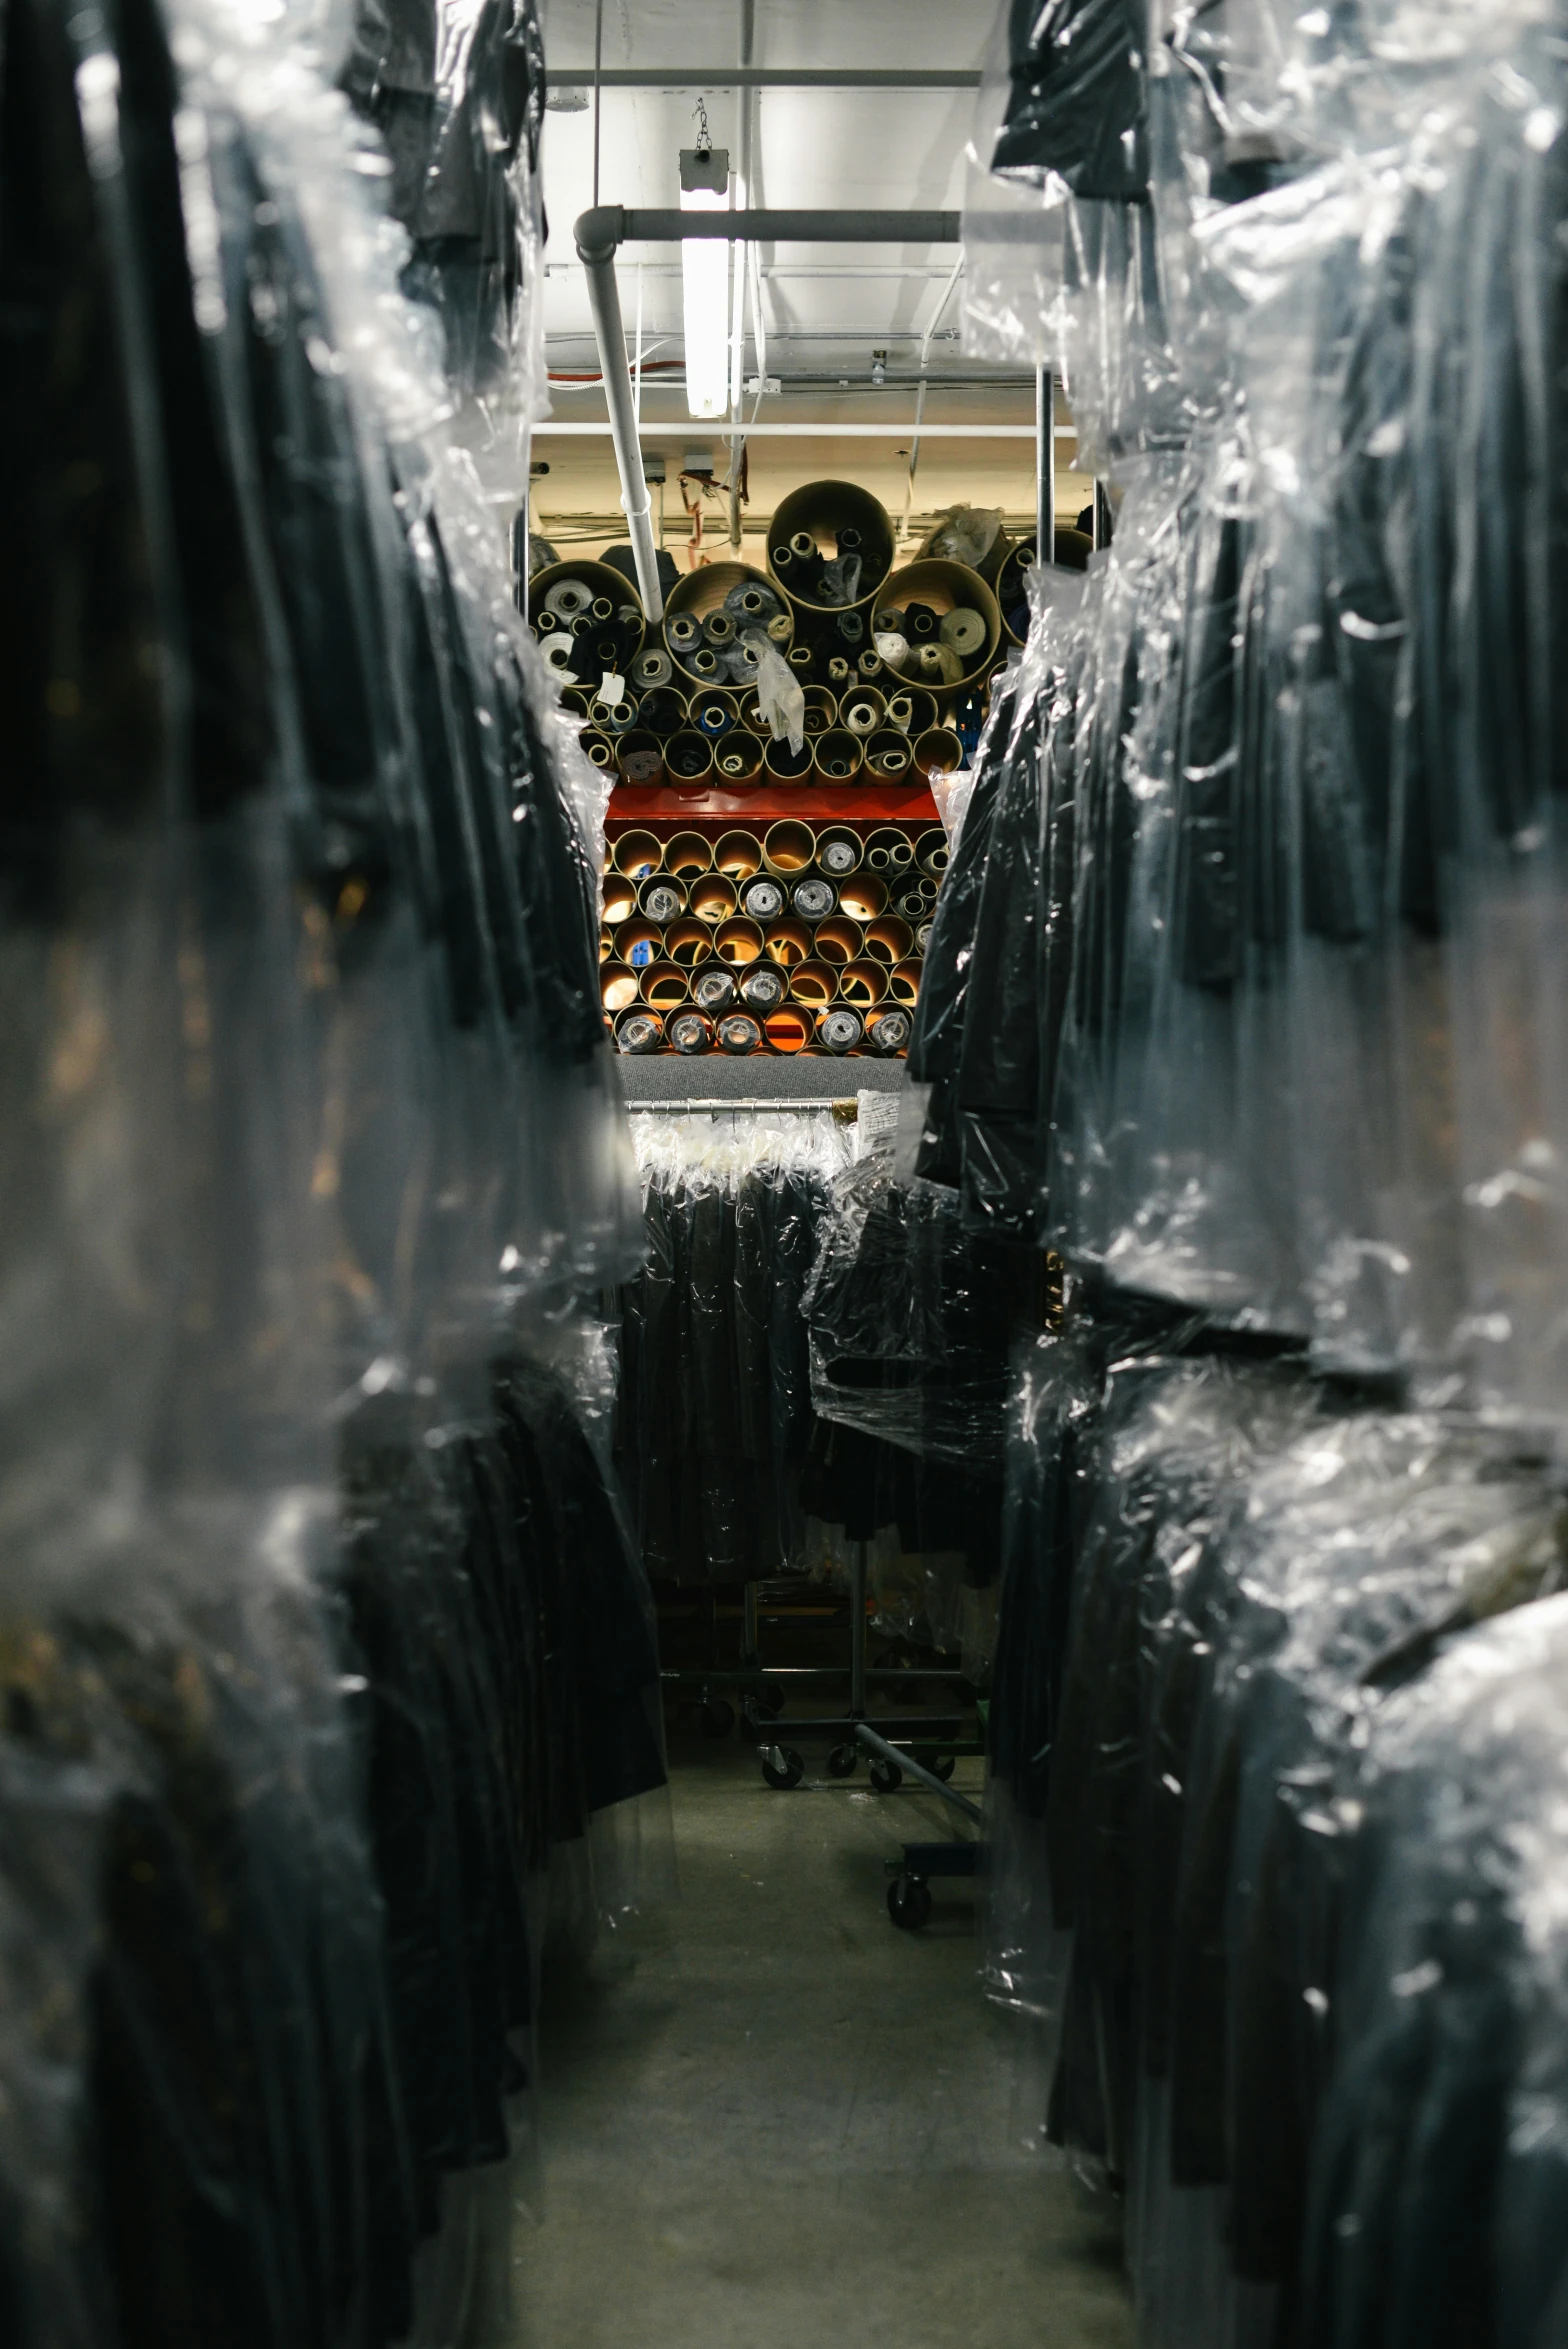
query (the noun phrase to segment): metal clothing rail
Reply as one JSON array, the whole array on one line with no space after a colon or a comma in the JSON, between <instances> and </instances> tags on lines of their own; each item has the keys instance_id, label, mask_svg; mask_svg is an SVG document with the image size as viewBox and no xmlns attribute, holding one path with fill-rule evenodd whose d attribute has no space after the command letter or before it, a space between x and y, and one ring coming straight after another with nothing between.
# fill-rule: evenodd
<instances>
[{"instance_id":1,"label":"metal clothing rail","mask_svg":"<svg viewBox=\"0 0 1568 2349\"><path fill-rule=\"evenodd\" d=\"M857 1106L855 1096L829 1097L738 1097L731 1099L680 1099L627 1102L628 1114L684 1114L737 1111L770 1113L780 1109L796 1112L820 1112Z\"/></svg>"}]
</instances>

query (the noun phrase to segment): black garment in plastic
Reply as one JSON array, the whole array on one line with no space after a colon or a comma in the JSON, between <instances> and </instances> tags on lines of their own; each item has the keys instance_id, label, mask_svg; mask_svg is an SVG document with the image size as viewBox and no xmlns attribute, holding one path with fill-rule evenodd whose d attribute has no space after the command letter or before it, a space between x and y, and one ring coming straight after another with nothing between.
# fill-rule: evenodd
<instances>
[{"instance_id":1,"label":"black garment in plastic","mask_svg":"<svg viewBox=\"0 0 1568 2349\"><path fill-rule=\"evenodd\" d=\"M392 165L391 209L414 237L414 251L402 277L406 294L437 309L444 324L448 375L465 390L494 391L503 383L512 345L512 316L519 288L517 168L535 173L545 94L543 48L534 0L484 0L469 23L445 17L435 0L357 0L353 47L340 79L352 101L380 129Z\"/></svg>"},{"instance_id":2,"label":"black garment in plastic","mask_svg":"<svg viewBox=\"0 0 1568 2349\"><path fill-rule=\"evenodd\" d=\"M1081 197L1127 201L1147 194L1149 170L1145 116L1144 57L1148 38L1142 9L1132 0L1012 0L1008 20L1008 98L990 161L994 172L1038 178L1052 172Z\"/></svg>"}]
</instances>

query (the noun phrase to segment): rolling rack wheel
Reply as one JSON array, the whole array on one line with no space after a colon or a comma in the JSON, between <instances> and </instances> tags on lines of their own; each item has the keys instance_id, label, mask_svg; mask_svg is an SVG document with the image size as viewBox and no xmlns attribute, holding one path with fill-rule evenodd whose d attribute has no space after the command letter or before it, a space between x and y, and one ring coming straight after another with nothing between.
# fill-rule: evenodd
<instances>
[{"instance_id":1,"label":"rolling rack wheel","mask_svg":"<svg viewBox=\"0 0 1568 2349\"><path fill-rule=\"evenodd\" d=\"M846 1779L854 1775L858 1762L858 1750L853 1744L842 1743L833 1747L828 1754L826 1766L829 1775L836 1779Z\"/></svg>"},{"instance_id":2,"label":"rolling rack wheel","mask_svg":"<svg viewBox=\"0 0 1568 2349\"><path fill-rule=\"evenodd\" d=\"M897 1762L878 1756L870 1765L869 1776L872 1786L880 1793L892 1793L902 1785L903 1773Z\"/></svg>"},{"instance_id":3,"label":"rolling rack wheel","mask_svg":"<svg viewBox=\"0 0 1568 2349\"><path fill-rule=\"evenodd\" d=\"M934 1775L946 1783L952 1779L956 1765L956 1758L949 1753L936 1758L930 1765Z\"/></svg>"},{"instance_id":4,"label":"rolling rack wheel","mask_svg":"<svg viewBox=\"0 0 1568 2349\"><path fill-rule=\"evenodd\" d=\"M886 1898L889 1915L894 1925L904 1931L917 1932L928 1922L932 1908L932 1895L924 1879L902 1873L888 1886Z\"/></svg>"},{"instance_id":5,"label":"rolling rack wheel","mask_svg":"<svg viewBox=\"0 0 1568 2349\"><path fill-rule=\"evenodd\" d=\"M709 1698L700 1707L699 1720L703 1736L716 1740L728 1737L735 1729L736 1713L734 1706L727 1700L720 1698Z\"/></svg>"},{"instance_id":6,"label":"rolling rack wheel","mask_svg":"<svg viewBox=\"0 0 1568 2349\"><path fill-rule=\"evenodd\" d=\"M762 1774L769 1785L780 1790L792 1789L800 1784L805 1774L804 1761L798 1752L788 1747L774 1745L762 1747L760 1754Z\"/></svg>"},{"instance_id":7,"label":"rolling rack wheel","mask_svg":"<svg viewBox=\"0 0 1568 2349\"><path fill-rule=\"evenodd\" d=\"M782 1712L786 1701L786 1691L777 1680L764 1679L757 1693L757 1704L775 1720Z\"/></svg>"}]
</instances>

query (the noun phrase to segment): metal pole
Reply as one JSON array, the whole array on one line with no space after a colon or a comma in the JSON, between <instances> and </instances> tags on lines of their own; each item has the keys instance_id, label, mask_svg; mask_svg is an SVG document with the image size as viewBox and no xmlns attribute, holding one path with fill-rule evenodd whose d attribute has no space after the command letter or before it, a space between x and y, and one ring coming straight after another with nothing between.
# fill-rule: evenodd
<instances>
[{"instance_id":1,"label":"metal pole","mask_svg":"<svg viewBox=\"0 0 1568 2349\"><path fill-rule=\"evenodd\" d=\"M673 65L605 68L597 72L585 67L547 69L546 88L579 88L597 85L605 89L725 90L730 89L836 89L953 91L980 87L981 71L971 68L903 69L783 68Z\"/></svg>"},{"instance_id":2,"label":"metal pole","mask_svg":"<svg viewBox=\"0 0 1568 2349\"><path fill-rule=\"evenodd\" d=\"M906 1753L894 1747L862 1721L856 1728L856 1741L882 1759L893 1763L900 1771L912 1775L978 1824L984 1825L984 1813L980 1808Z\"/></svg>"},{"instance_id":3,"label":"metal pole","mask_svg":"<svg viewBox=\"0 0 1568 2349\"><path fill-rule=\"evenodd\" d=\"M759 1634L757 1585L751 1581L743 1586L742 1663L748 1666L757 1663L759 1658Z\"/></svg>"},{"instance_id":4,"label":"metal pole","mask_svg":"<svg viewBox=\"0 0 1568 2349\"><path fill-rule=\"evenodd\" d=\"M1046 565L1054 565L1056 482L1055 372L1052 367L1036 371L1037 512L1037 562Z\"/></svg>"},{"instance_id":5,"label":"metal pole","mask_svg":"<svg viewBox=\"0 0 1568 2349\"><path fill-rule=\"evenodd\" d=\"M858 1717L864 1713L866 1706L866 1634L867 1544L861 1541L853 1544L851 1562L851 1664L850 1715Z\"/></svg>"},{"instance_id":6,"label":"metal pole","mask_svg":"<svg viewBox=\"0 0 1568 2349\"><path fill-rule=\"evenodd\" d=\"M635 209L606 204L580 217L575 228L580 252L585 238L597 249L630 241L679 242L692 237L758 241L802 241L810 243L962 243L962 217L959 212L935 210L764 209L682 211L678 208Z\"/></svg>"},{"instance_id":7,"label":"metal pole","mask_svg":"<svg viewBox=\"0 0 1568 2349\"><path fill-rule=\"evenodd\" d=\"M584 241L584 230L605 216L595 211L579 220L577 249L584 266L626 515L640 590L648 622L657 623L664 617L657 558L650 518L650 501L642 464L638 423L628 367L615 264L616 242L596 246Z\"/></svg>"}]
</instances>

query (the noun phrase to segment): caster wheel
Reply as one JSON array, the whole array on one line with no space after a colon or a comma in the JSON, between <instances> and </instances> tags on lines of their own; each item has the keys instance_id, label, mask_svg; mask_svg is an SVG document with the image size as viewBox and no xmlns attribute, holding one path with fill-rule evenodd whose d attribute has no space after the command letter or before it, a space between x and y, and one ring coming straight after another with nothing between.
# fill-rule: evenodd
<instances>
[{"instance_id":1,"label":"caster wheel","mask_svg":"<svg viewBox=\"0 0 1568 2349\"><path fill-rule=\"evenodd\" d=\"M858 1754L855 1745L842 1744L831 1749L827 1758L827 1771L832 1778L845 1779L853 1776L857 1766Z\"/></svg>"},{"instance_id":2,"label":"caster wheel","mask_svg":"<svg viewBox=\"0 0 1568 2349\"><path fill-rule=\"evenodd\" d=\"M782 1711L786 1700L786 1691L778 1682L765 1681L757 1693L757 1703L771 1718L777 1718Z\"/></svg>"},{"instance_id":3,"label":"caster wheel","mask_svg":"<svg viewBox=\"0 0 1568 2349\"><path fill-rule=\"evenodd\" d=\"M708 1738L717 1740L728 1737L735 1727L736 1715L732 1704L722 1699L711 1699L701 1707L699 1717L702 1732Z\"/></svg>"},{"instance_id":4,"label":"caster wheel","mask_svg":"<svg viewBox=\"0 0 1568 2349\"><path fill-rule=\"evenodd\" d=\"M902 1930L913 1932L920 1930L928 1921L932 1906L932 1897L926 1882L917 1878L901 1876L889 1885L887 1893L887 1907L892 1922Z\"/></svg>"},{"instance_id":5,"label":"caster wheel","mask_svg":"<svg viewBox=\"0 0 1568 2349\"><path fill-rule=\"evenodd\" d=\"M800 1784L804 1776L804 1762L799 1752L786 1747L774 1746L763 1750L761 1766L764 1778L770 1786L782 1790L792 1789Z\"/></svg>"},{"instance_id":6,"label":"caster wheel","mask_svg":"<svg viewBox=\"0 0 1568 2349\"><path fill-rule=\"evenodd\" d=\"M902 1784L903 1772L896 1763L879 1757L871 1763L869 1775L872 1786L880 1793L892 1793Z\"/></svg>"},{"instance_id":7,"label":"caster wheel","mask_svg":"<svg viewBox=\"0 0 1568 2349\"><path fill-rule=\"evenodd\" d=\"M956 1765L956 1758L951 1755L944 1755L934 1760L929 1766L935 1775L945 1782L950 1781L953 1777Z\"/></svg>"}]
</instances>

